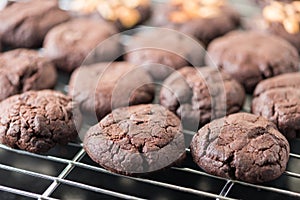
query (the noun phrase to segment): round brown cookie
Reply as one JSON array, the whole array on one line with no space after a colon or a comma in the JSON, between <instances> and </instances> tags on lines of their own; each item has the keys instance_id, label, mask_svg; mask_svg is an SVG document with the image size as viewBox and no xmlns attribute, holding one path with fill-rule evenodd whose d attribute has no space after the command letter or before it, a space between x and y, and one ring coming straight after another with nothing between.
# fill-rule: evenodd
<instances>
[{"instance_id":1,"label":"round brown cookie","mask_svg":"<svg viewBox=\"0 0 300 200\"><path fill-rule=\"evenodd\" d=\"M258 96L263 93L269 90L281 88L288 88L290 87L295 89L299 89L300 87L300 73L298 72L294 72L292 73L288 73L284 74L274 77L261 81L256 87L253 94L254 97Z\"/></svg>"},{"instance_id":2,"label":"round brown cookie","mask_svg":"<svg viewBox=\"0 0 300 200\"><path fill-rule=\"evenodd\" d=\"M125 59L129 62L139 65L143 66L151 75L154 79L159 80L163 80L169 75L176 70L189 65L189 63L196 66L201 66L203 63L204 48L201 43L198 42L191 38L177 32L166 29L145 29L134 35L133 36L126 47L126 51Z\"/></svg>"},{"instance_id":3,"label":"round brown cookie","mask_svg":"<svg viewBox=\"0 0 300 200\"><path fill-rule=\"evenodd\" d=\"M40 56L38 52L33 50L22 49L18 49L10 51L0 54L0 102L6 98L15 94L21 93L25 92L29 90L38 90L52 88L56 85L57 73L54 65L44 58Z\"/></svg>"},{"instance_id":4,"label":"round brown cookie","mask_svg":"<svg viewBox=\"0 0 300 200\"><path fill-rule=\"evenodd\" d=\"M121 49L118 36L111 37L118 32L117 31L114 26L107 23L96 20L84 18L78 18L57 26L50 31L47 35L44 42L44 50L45 56L52 60L59 69L69 72L80 66L85 59L93 59L88 62L110 61L119 58Z\"/></svg>"},{"instance_id":5,"label":"round brown cookie","mask_svg":"<svg viewBox=\"0 0 300 200\"><path fill-rule=\"evenodd\" d=\"M298 51L300 54L300 32L293 34L288 33L284 28L282 24L278 23L270 23L267 29L268 32L272 34L276 35L283 38L292 44Z\"/></svg>"},{"instance_id":6,"label":"round brown cookie","mask_svg":"<svg viewBox=\"0 0 300 200\"><path fill-rule=\"evenodd\" d=\"M255 90L254 94L254 98L252 102L252 112L255 114L260 115L265 117L277 125L278 129L289 139L297 137L300 137L300 73L290 73L268 79L258 84Z\"/></svg>"},{"instance_id":7,"label":"round brown cookie","mask_svg":"<svg viewBox=\"0 0 300 200\"><path fill-rule=\"evenodd\" d=\"M190 1L180 0L172 0L168 3L167 3L156 12L153 15L153 19L152 20L154 25L163 26L169 28L174 29L183 33L193 36L198 39L206 45L213 39L223 35L228 32L235 29L239 26L240 22L240 17L239 13L232 8L226 4L224 0L214 1L188 0Z\"/></svg>"},{"instance_id":8,"label":"round brown cookie","mask_svg":"<svg viewBox=\"0 0 300 200\"><path fill-rule=\"evenodd\" d=\"M75 103L72 102L70 98L59 92L48 90L44 90L40 91L31 91L18 95L13 96L1 102L0 105L1 112L0 119L0 142L11 147L37 153L44 153L57 144L65 144L69 141L75 139L77 136L76 126L79 126L81 121L81 115Z\"/></svg>"},{"instance_id":9,"label":"round brown cookie","mask_svg":"<svg viewBox=\"0 0 300 200\"><path fill-rule=\"evenodd\" d=\"M146 105L140 105L116 109L104 118L96 125L90 128L85 136L84 143L84 148L89 156L96 162L108 170L122 174L131 175L147 173L163 169L176 163L185 157L185 143L179 119L171 112L159 105L150 104Z\"/></svg>"},{"instance_id":10,"label":"round brown cookie","mask_svg":"<svg viewBox=\"0 0 300 200\"><path fill-rule=\"evenodd\" d=\"M57 25L70 19L69 14L65 11L59 9L57 0L29 0L27 1L21 1L14 3L6 8L0 12L0 19L1 23L0 34L0 39L3 44L13 48L24 47L29 48L40 47L42 43L47 32L53 27Z\"/></svg>"},{"instance_id":11,"label":"round brown cookie","mask_svg":"<svg viewBox=\"0 0 300 200\"><path fill-rule=\"evenodd\" d=\"M262 117L246 113L237 113L224 118L213 121L200 129L191 142L191 153L195 163L204 170L209 173L217 176L244 181L252 183L258 183L270 181L276 179L285 171L289 156L290 149L288 141L285 138L276 128L274 124Z\"/></svg>"},{"instance_id":12,"label":"round brown cookie","mask_svg":"<svg viewBox=\"0 0 300 200\"><path fill-rule=\"evenodd\" d=\"M98 63L93 65L81 67L74 71L71 77L69 85L69 95L73 97L74 100L80 103L81 110L94 116L96 115L99 120L107 114L111 112L112 108L122 107L135 104L150 103L154 98L154 87L152 79L144 69L138 68L132 64L125 62L114 62L112 63Z\"/></svg>"},{"instance_id":13,"label":"round brown cookie","mask_svg":"<svg viewBox=\"0 0 300 200\"><path fill-rule=\"evenodd\" d=\"M231 113L238 112L242 107L244 102L245 96L244 90L240 84L225 73L218 70L212 67L205 67L199 68L185 67L172 74L163 82L160 94L160 103L164 106L178 115L181 119L185 128L196 131L205 124L214 119L219 118Z\"/></svg>"},{"instance_id":14,"label":"round brown cookie","mask_svg":"<svg viewBox=\"0 0 300 200\"><path fill-rule=\"evenodd\" d=\"M134 0L136 1L128 0L116 0L112 1L100 0L76 0L71 3L71 9L78 13L82 15L90 15L96 14L101 17L101 19L105 20L112 23L116 25L119 30L124 30L132 28L137 25L142 23L148 19L151 15L151 11L150 0Z\"/></svg>"},{"instance_id":15,"label":"round brown cookie","mask_svg":"<svg viewBox=\"0 0 300 200\"><path fill-rule=\"evenodd\" d=\"M243 85L247 93L252 93L257 83L264 79L281 74L291 72L299 71L299 57L296 49L285 40L275 36L265 33L248 31L246 32L235 31L213 41L208 48L208 53L206 57L206 63L213 66L216 65L221 69L229 74Z\"/></svg>"}]
</instances>

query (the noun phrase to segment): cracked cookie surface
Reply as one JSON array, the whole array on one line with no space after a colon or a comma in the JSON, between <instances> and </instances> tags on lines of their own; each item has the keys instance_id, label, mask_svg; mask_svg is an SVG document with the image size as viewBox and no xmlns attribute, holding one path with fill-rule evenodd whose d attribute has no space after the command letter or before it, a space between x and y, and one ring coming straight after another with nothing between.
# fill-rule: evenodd
<instances>
[{"instance_id":1,"label":"cracked cookie surface","mask_svg":"<svg viewBox=\"0 0 300 200\"><path fill-rule=\"evenodd\" d=\"M0 12L1 30L0 28L1 41L3 44L14 48L22 47L27 48L31 48L40 47L47 32L52 28L57 25L70 19L69 13L58 8L58 1L54 0L30 0L28 1L18 1L7 7Z\"/></svg>"},{"instance_id":2,"label":"cracked cookie surface","mask_svg":"<svg viewBox=\"0 0 300 200\"><path fill-rule=\"evenodd\" d=\"M37 51L31 50L21 49L17 49L0 54L0 86L1 90L0 95L0 101L1 101L10 96L28 91L29 90L38 90L52 88L56 85L57 73L55 67L47 59L40 57Z\"/></svg>"},{"instance_id":3,"label":"cracked cookie surface","mask_svg":"<svg viewBox=\"0 0 300 200\"><path fill-rule=\"evenodd\" d=\"M50 30L47 34L43 45L44 51L44 55L50 59L55 64L57 68L67 72L71 72L82 64L88 64L107 61L111 61L117 59L121 54L122 48L119 42L119 38L117 30L114 26L108 23L93 19L85 18L76 18L59 25Z\"/></svg>"},{"instance_id":4,"label":"cracked cookie surface","mask_svg":"<svg viewBox=\"0 0 300 200\"><path fill-rule=\"evenodd\" d=\"M245 92L241 85L227 74L219 71L215 68L211 67L203 67L199 68L185 67L170 75L164 82L160 94L160 103L167 108L178 115L181 119L185 128L196 131L205 124L209 122L210 120L225 116L225 115L237 112L242 108L245 97Z\"/></svg>"},{"instance_id":5,"label":"cracked cookie surface","mask_svg":"<svg viewBox=\"0 0 300 200\"><path fill-rule=\"evenodd\" d=\"M115 110L104 118L96 125L90 128L85 136L84 143L84 147L89 156L96 162L105 168L118 173L130 175L135 174L141 174L159 170L169 166L181 160L185 155L185 149L184 138L178 117L160 105L148 104L134 106L121 108Z\"/></svg>"},{"instance_id":6,"label":"cracked cookie surface","mask_svg":"<svg viewBox=\"0 0 300 200\"><path fill-rule=\"evenodd\" d=\"M112 63L100 63L83 67L74 71L71 77L69 85L69 95L73 97L73 99L79 103L82 111L91 115L98 119L102 119L106 114L110 113L112 109L125 106L145 103L149 103L153 100L155 91L152 79L145 70L127 62L114 62Z\"/></svg>"},{"instance_id":7,"label":"cracked cookie surface","mask_svg":"<svg viewBox=\"0 0 300 200\"><path fill-rule=\"evenodd\" d=\"M75 139L77 136L77 131L76 127L79 127L81 122L81 115L75 103L72 102L70 98L59 92L48 90L43 90L39 91L31 91L18 95L13 96L1 102L0 105L1 112L0 119L0 142L11 147L37 153L44 153L57 144L65 144L71 140Z\"/></svg>"},{"instance_id":8,"label":"cracked cookie surface","mask_svg":"<svg viewBox=\"0 0 300 200\"><path fill-rule=\"evenodd\" d=\"M237 113L221 119L216 120L206 125L197 132L191 143L191 153L195 163L199 165L202 169L211 174L227 178L240 180L252 183L258 183L270 181L276 179L285 171L289 156L290 148L288 142L283 135L279 132L274 124L263 117L245 113Z\"/></svg>"},{"instance_id":9,"label":"cracked cookie surface","mask_svg":"<svg viewBox=\"0 0 300 200\"><path fill-rule=\"evenodd\" d=\"M300 137L300 72L296 73L290 73L271 78L261 82L257 86L254 92L254 96L251 107L252 113L266 117L268 119L277 125L278 129L289 139Z\"/></svg>"},{"instance_id":10,"label":"cracked cookie surface","mask_svg":"<svg viewBox=\"0 0 300 200\"><path fill-rule=\"evenodd\" d=\"M163 80L174 71L186 66L190 63L195 66L201 66L203 63L204 48L201 43L199 43L189 37L171 30L163 29L147 29L134 34L125 48L126 52L125 59L129 62L139 65L143 66L155 80Z\"/></svg>"},{"instance_id":11,"label":"cracked cookie surface","mask_svg":"<svg viewBox=\"0 0 300 200\"><path fill-rule=\"evenodd\" d=\"M208 48L208 53L206 57L206 64L215 64L221 69L229 74L243 85L247 93L252 93L258 83L262 80L285 73L291 72L295 72L299 70L299 56L296 48L283 39L269 34L256 32L245 32L235 31L213 41Z\"/></svg>"},{"instance_id":12,"label":"cracked cookie surface","mask_svg":"<svg viewBox=\"0 0 300 200\"><path fill-rule=\"evenodd\" d=\"M240 15L236 10L231 7L227 5L223 5L218 12L217 16L207 17L198 17L191 19L181 20L177 22L170 19L170 15L175 11L177 13L178 6L169 5L167 2L154 11L152 19L155 26L159 26L172 29L196 38L200 41L207 46L212 40L225 34L230 31L234 30L239 26L240 22ZM196 13L200 14L202 12L199 10L194 11L195 7L194 6L181 14L188 15L196 12ZM188 1L182 1L188 4L194 2ZM207 12L212 13L211 10Z\"/></svg>"}]
</instances>

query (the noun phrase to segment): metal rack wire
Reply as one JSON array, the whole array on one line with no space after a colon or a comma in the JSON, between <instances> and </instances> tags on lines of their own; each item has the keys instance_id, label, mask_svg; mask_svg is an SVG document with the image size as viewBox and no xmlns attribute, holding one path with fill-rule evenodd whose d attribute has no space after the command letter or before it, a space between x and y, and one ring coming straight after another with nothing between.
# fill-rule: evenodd
<instances>
[{"instance_id":1,"label":"metal rack wire","mask_svg":"<svg viewBox=\"0 0 300 200\"><path fill-rule=\"evenodd\" d=\"M60 199L161 199L260 199L300 199L300 139L291 141L291 152L288 167L282 176L278 179L269 183L257 185L234 180L230 180L214 176L206 173L199 168L193 163L188 149L186 149L188 155L186 161L180 166L173 167L164 171L140 177L130 177L112 173L102 168L90 160L83 148L82 143L71 143L63 147L59 146L52 149L49 153L42 155L27 152L10 148L0 144L0 199L43 199L47 200ZM194 133L185 130L185 136L190 138ZM63 83L59 83L59 87L64 87L65 80ZM240 0L238 7L244 9Z\"/></svg>"},{"instance_id":2,"label":"metal rack wire","mask_svg":"<svg viewBox=\"0 0 300 200\"><path fill-rule=\"evenodd\" d=\"M204 177L222 181L222 186L220 192L212 192L203 190L199 190L191 187L182 186L180 182L190 180L185 180L177 179L178 183L176 184L158 180L155 177L149 176L141 178L135 177L129 177L112 173L96 165L86 163L83 159L86 155L86 154L82 147L82 144L70 143L64 148L73 147L77 148L76 152L72 158L64 158L57 155L43 155L35 154L19 150L12 149L3 145L0 145L1 150L2 150L0 155L9 152L19 156L32 157L38 160L43 160L63 164L65 167L55 176L22 168L17 166L0 163L0 170L21 174L32 177L46 180L52 182L40 193L32 192L27 190L21 189L17 187L7 186L1 182L0 191L17 195L23 197L39 199L44 199L69 198L66 196L60 196L60 192L53 195L58 188L62 185L67 185L73 188L77 188L95 193L95 197L99 194L100 196L104 195L108 198L137 199L147 199L152 198L151 193L145 196L141 196L127 193L122 191L108 189L99 187L79 181L69 179L68 175L72 173L76 168L80 168L84 169L88 172L94 172L100 174L106 174L128 180L132 181L136 184L142 183L157 187L179 192L183 194L183 196L190 194L199 198L204 197L216 199L240 199L241 197L230 194L233 189L236 185L244 186L255 189L259 194L261 190L268 192L274 196L281 195L286 198L300 198L300 175L299 170L292 171L289 169L283 173L289 183L289 179L295 179L298 184L298 190L292 192L291 188L285 188L278 186L278 183L270 183L266 185L257 185L233 180L229 180L208 174L195 167L184 166L178 167L173 167L168 171L172 174L174 172L181 172L185 174L190 174L200 179ZM300 154L291 153L290 157L296 160L295 162L299 167L300 159ZM250 199L252 197L250 191L248 194ZM87 174L78 174L78 176L83 176ZM191 133L185 132L186 135ZM189 149L185 150L189 153ZM40 162L36 162L37 166ZM299 141L295 141L299 144ZM127 191L131 193L133 191ZM15 180L17 183L18 179Z\"/></svg>"}]
</instances>

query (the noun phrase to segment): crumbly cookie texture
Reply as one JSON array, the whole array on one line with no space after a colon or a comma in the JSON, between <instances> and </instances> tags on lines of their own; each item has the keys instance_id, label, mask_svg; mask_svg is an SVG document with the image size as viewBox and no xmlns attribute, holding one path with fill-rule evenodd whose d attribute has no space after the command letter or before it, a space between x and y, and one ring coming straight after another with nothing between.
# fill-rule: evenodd
<instances>
[{"instance_id":1,"label":"crumbly cookie texture","mask_svg":"<svg viewBox=\"0 0 300 200\"><path fill-rule=\"evenodd\" d=\"M1 102L0 105L1 112L0 119L0 142L11 147L37 153L44 153L57 144L65 144L69 141L75 139L77 136L77 131L76 127L79 127L81 122L81 115L76 104L72 102L71 98L68 97L59 92L48 90L44 90L40 91L31 91L18 95L13 96Z\"/></svg>"},{"instance_id":2,"label":"crumbly cookie texture","mask_svg":"<svg viewBox=\"0 0 300 200\"><path fill-rule=\"evenodd\" d=\"M88 64L99 62L110 61L114 60L121 55L122 48L119 42L119 35L118 37L116 27L108 23L102 21L86 18L76 18L68 22L59 25L50 30L45 38L43 47L44 49L43 54L55 64L57 68L70 73L84 63Z\"/></svg>"},{"instance_id":3,"label":"crumbly cookie texture","mask_svg":"<svg viewBox=\"0 0 300 200\"><path fill-rule=\"evenodd\" d=\"M245 97L245 92L241 85L227 74L219 71L215 68L211 67L194 68L190 67L185 67L170 75L164 82L160 94L160 103L164 106L178 115L181 119L186 128L191 129L196 131L211 120L225 116L227 114L238 112L242 107Z\"/></svg>"},{"instance_id":4,"label":"crumbly cookie texture","mask_svg":"<svg viewBox=\"0 0 300 200\"><path fill-rule=\"evenodd\" d=\"M132 36L125 48L126 53L124 57L127 61L135 64L141 66L147 70L152 77L156 80L163 80L173 72L181 68L189 65L189 63L195 66L202 66L203 64L204 51L205 51L202 43L196 41L189 37L185 36L181 33L180 33L166 29L152 29L150 30L140 31Z\"/></svg>"},{"instance_id":5,"label":"crumbly cookie texture","mask_svg":"<svg viewBox=\"0 0 300 200\"><path fill-rule=\"evenodd\" d=\"M208 45L212 40L225 34L239 27L240 23L240 14L231 6L222 0L218 1L205 1L189 0L187 1L180 0L164 4L157 9L154 13L152 17L152 21L155 26L161 26L175 30L193 37L197 39L203 43L203 44Z\"/></svg>"},{"instance_id":6,"label":"crumbly cookie texture","mask_svg":"<svg viewBox=\"0 0 300 200\"><path fill-rule=\"evenodd\" d=\"M83 112L93 116L96 115L99 120L104 117L113 110L113 109L130 105L149 103L153 101L155 93L155 89L152 78L150 76L143 68L139 68L134 65L127 62L121 62L105 63L103 62L87 66L84 66L74 71L70 79L69 88L69 94L76 102L80 103L80 107Z\"/></svg>"},{"instance_id":7,"label":"crumbly cookie texture","mask_svg":"<svg viewBox=\"0 0 300 200\"><path fill-rule=\"evenodd\" d=\"M277 129L274 124L262 117L246 113L237 113L221 119L216 120L200 129L193 139L191 145L191 151L194 161L204 170L209 173L219 176L227 178L240 180L252 183L258 183L270 181L276 179L285 171L289 156L290 149L288 141L285 138Z\"/></svg>"},{"instance_id":8,"label":"crumbly cookie texture","mask_svg":"<svg viewBox=\"0 0 300 200\"><path fill-rule=\"evenodd\" d=\"M221 69L229 74L244 86L247 93L252 93L259 82L265 79L285 73L294 72L299 71L299 56L296 48L282 38L270 34L252 31L243 32L241 31L235 31L213 41L208 48L208 53L206 57L206 65L216 65Z\"/></svg>"},{"instance_id":9,"label":"crumbly cookie texture","mask_svg":"<svg viewBox=\"0 0 300 200\"><path fill-rule=\"evenodd\" d=\"M37 51L25 49L18 49L10 51L0 54L0 86L1 90L0 95L0 101L1 101L10 96L21 93L31 90L38 90L52 88L56 85L57 73L54 65L45 58L41 57Z\"/></svg>"},{"instance_id":10,"label":"crumbly cookie texture","mask_svg":"<svg viewBox=\"0 0 300 200\"><path fill-rule=\"evenodd\" d=\"M294 1L290 3L279 2L277 1L272 1L270 4L263 9L263 15L267 22L276 22L281 23L286 31L291 34L295 34L299 33L300 29L300 2L298 1Z\"/></svg>"},{"instance_id":11,"label":"crumbly cookie texture","mask_svg":"<svg viewBox=\"0 0 300 200\"><path fill-rule=\"evenodd\" d=\"M115 172L129 175L147 173L165 168L173 164L182 159L185 155L185 148L184 139L179 119L171 112L159 105L147 104L121 108L115 110L90 129L87 133L84 140L84 147L89 156L96 162L108 169Z\"/></svg>"},{"instance_id":12,"label":"crumbly cookie texture","mask_svg":"<svg viewBox=\"0 0 300 200\"><path fill-rule=\"evenodd\" d=\"M289 139L297 137L300 137L300 77L300 73L290 73L271 78L266 80L259 83L255 90L253 99L252 104L252 113L263 116L267 118L275 124L276 124L279 130Z\"/></svg>"},{"instance_id":13,"label":"crumbly cookie texture","mask_svg":"<svg viewBox=\"0 0 300 200\"><path fill-rule=\"evenodd\" d=\"M58 0L29 0L27 1L17 1L11 5L6 7L0 12L0 16L1 26L0 33L1 37L0 40L3 45L15 48L34 48L41 47L45 36L50 29L59 24L69 20L71 18L67 11L61 10L58 5Z\"/></svg>"}]
</instances>

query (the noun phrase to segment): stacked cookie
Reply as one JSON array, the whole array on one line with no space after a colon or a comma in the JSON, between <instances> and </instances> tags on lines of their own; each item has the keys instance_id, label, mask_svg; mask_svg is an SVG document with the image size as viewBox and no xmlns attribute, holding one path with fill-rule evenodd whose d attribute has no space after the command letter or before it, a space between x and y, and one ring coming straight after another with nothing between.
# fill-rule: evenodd
<instances>
[{"instance_id":1,"label":"stacked cookie","mask_svg":"<svg viewBox=\"0 0 300 200\"><path fill-rule=\"evenodd\" d=\"M259 183L276 179L284 172L288 161L290 148L286 138L295 138L299 133L299 73L299 57L297 49L284 39L265 33L245 31L231 31L239 27L240 15L224 0L207 1L203 0L172 0L163 5L159 15L153 15L152 23L160 28L137 29L128 37L128 32L120 34L121 30L129 29L141 23L150 17L151 7L149 0L129 1L125 0L107 1L99 0L87 1L75 0L71 7L75 17L60 9L56 0L32 0L14 3L0 12L0 40L5 49L43 47L42 51L23 49L11 50L0 54L0 107L2 111L0 115L0 142L11 147L37 153L44 153L57 144L64 144L77 139L82 121L82 117L92 123L92 127L82 136L83 146L90 158L110 171L127 175L138 175L160 170L181 162L186 156L186 147L190 145L192 158L203 170L218 176L255 183ZM70 78L67 95L51 89L55 87L57 76L56 68L61 75L63 70ZM247 93L251 95L255 91L251 114L241 113ZM183 132L184 128L195 132L192 142L186 141ZM15 17L11 19L11 13L18 13ZM208 51L203 62L206 46Z\"/></svg>"}]
</instances>

